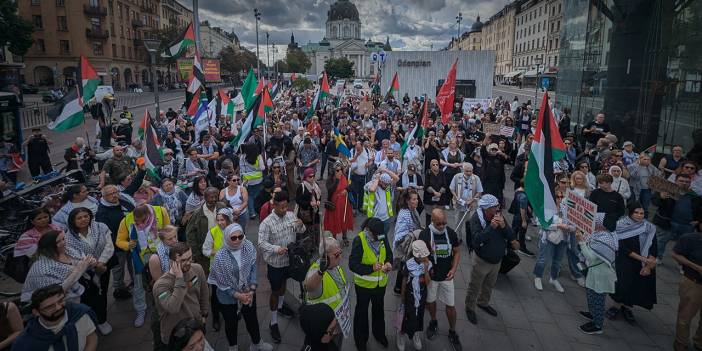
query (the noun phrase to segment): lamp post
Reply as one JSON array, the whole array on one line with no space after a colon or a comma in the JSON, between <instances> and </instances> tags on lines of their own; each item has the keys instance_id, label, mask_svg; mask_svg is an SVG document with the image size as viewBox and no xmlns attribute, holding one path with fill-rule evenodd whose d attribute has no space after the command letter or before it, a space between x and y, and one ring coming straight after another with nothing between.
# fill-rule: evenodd
<instances>
[{"instance_id":1,"label":"lamp post","mask_svg":"<svg viewBox=\"0 0 702 351\"><path fill-rule=\"evenodd\" d=\"M267 57L266 72L266 76L269 80L270 78L270 57L269 52L270 54L269 41L269 34L270 33L266 32L266 49Z\"/></svg>"},{"instance_id":2,"label":"lamp post","mask_svg":"<svg viewBox=\"0 0 702 351\"><path fill-rule=\"evenodd\" d=\"M157 77L155 69L156 59L156 53L159 52L160 40L156 39L144 39L143 43L150 56L150 67L152 79L152 83L156 108L156 112L155 116L158 116L160 112L160 105L158 87Z\"/></svg>"},{"instance_id":3,"label":"lamp post","mask_svg":"<svg viewBox=\"0 0 702 351\"><path fill-rule=\"evenodd\" d=\"M275 79L277 83L277 81L279 77L278 68L278 62L276 58L276 56L278 52L278 50L274 42L273 44L273 56L275 68Z\"/></svg>"},{"instance_id":4,"label":"lamp post","mask_svg":"<svg viewBox=\"0 0 702 351\"><path fill-rule=\"evenodd\" d=\"M461 12L459 12L459 13L456 17L457 25L457 29L456 44L458 45L460 41L460 28L463 17ZM460 46L458 46L458 50L460 50Z\"/></svg>"},{"instance_id":5,"label":"lamp post","mask_svg":"<svg viewBox=\"0 0 702 351\"><path fill-rule=\"evenodd\" d=\"M255 21L256 33L256 48L257 68L257 73L259 80L260 78L260 66L259 45L258 25L261 15L260 11L256 8L254 10Z\"/></svg>"},{"instance_id":6,"label":"lamp post","mask_svg":"<svg viewBox=\"0 0 702 351\"><path fill-rule=\"evenodd\" d=\"M538 101L538 92L540 76L541 76L540 71L539 73L541 62L542 64L542 58L537 56L534 60L537 66L536 71L537 69L537 76L535 86L535 90L534 105L535 107Z\"/></svg>"}]
</instances>

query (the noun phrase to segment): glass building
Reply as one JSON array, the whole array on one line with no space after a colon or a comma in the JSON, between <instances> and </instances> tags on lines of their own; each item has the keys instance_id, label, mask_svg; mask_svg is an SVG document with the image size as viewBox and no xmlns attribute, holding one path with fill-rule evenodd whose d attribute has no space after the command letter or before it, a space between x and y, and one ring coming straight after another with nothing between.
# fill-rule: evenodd
<instances>
[{"instance_id":1,"label":"glass building","mask_svg":"<svg viewBox=\"0 0 702 351\"><path fill-rule=\"evenodd\" d=\"M693 147L693 132L702 139L702 0L564 0L564 25L562 30L556 106L560 108L571 107L572 120L580 126L592 120L598 112L605 112L606 119L621 142L631 139L640 151L657 143L657 151L668 151L673 144L682 144L687 151Z\"/></svg>"}]
</instances>

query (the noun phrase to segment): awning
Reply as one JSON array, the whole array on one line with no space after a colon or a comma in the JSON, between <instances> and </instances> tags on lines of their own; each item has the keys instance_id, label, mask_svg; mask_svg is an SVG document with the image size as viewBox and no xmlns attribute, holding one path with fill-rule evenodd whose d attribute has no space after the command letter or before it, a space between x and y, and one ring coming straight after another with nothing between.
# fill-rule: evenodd
<instances>
[{"instance_id":1,"label":"awning","mask_svg":"<svg viewBox=\"0 0 702 351\"><path fill-rule=\"evenodd\" d=\"M511 78L516 77L522 74L524 72L522 71L512 71L504 75L504 78Z\"/></svg>"},{"instance_id":2,"label":"awning","mask_svg":"<svg viewBox=\"0 0 702 351\"><path fill-rule=\"evenodd\" d=\"M539 73L538 72L535 68L534 70L530 70L525 73L524 76L525 77L537 77Z\"/></svg>"}]
</instances>

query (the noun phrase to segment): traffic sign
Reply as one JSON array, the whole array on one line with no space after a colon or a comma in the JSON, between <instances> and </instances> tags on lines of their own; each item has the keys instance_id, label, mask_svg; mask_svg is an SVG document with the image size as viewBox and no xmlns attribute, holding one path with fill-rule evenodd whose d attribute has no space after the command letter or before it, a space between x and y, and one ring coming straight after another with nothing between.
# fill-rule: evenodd
<instances>
[{"instance_id":1,"label":"traffic sign","mask_svg":"<svg viewBox=\"0 0 702 351\"><path fill-rule=\"evenodd\" d=\"M370 58L371 62L377 62L378 60L378 56L379 56L377 52L373 52L370 54Z\"/></svg>"},{"instance_id":2,"label":"traffic sign","mask_svg":"<svg viewBox=\"0 0 702 351\"><path fill-rule=\"evenodd\" d=\"M546 77L542 77L541 80L541 87L544 89L548 89L550 85L550 78Z\"/></svg>"},{"instance_id":3,"label":"traffic sign","mask_svg":"<svg viewBox=\"0 0 702 351\"><path fill-rule=\"evenodd\" d=\"M387 55L385 51L384 50L380 50L382 51L378 52L378 55L380 59L380 61L384 63L386 59Z\"/></svg>"}]
</instances>

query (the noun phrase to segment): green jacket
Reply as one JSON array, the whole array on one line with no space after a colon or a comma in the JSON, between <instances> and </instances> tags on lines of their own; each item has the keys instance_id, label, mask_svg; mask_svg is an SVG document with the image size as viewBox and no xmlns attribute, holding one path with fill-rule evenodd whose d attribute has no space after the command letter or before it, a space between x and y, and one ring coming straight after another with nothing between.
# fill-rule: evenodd
<instances>
[{"instance_id":1,"label":"green jacket","mask_svg":"<svg viewBox=\"0 0 702 351\"><path fill-rule=\"evenodd\" d=\"M202 248L207 234L210 229L207 219L201 207L194 212L187 223L186 232L187 243L191 248L193 255L193 261L201 265L205 271L207 276L209 273L209 264L210 262L209 257L204 256L202 252ZM217 201L215 212L225 207L225 205Z\"/></svg>"}]
</instances>

